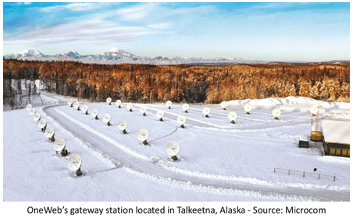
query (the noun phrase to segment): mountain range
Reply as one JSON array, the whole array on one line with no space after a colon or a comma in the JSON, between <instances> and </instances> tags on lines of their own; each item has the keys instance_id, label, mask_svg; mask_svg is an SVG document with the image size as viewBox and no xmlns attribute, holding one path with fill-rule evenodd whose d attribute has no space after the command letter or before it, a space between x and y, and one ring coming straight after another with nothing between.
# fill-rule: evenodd
<instances>
[{"instance_id":1,"label":"mountain range","mask_svg":"<svg viewBox=\"0 0 354 223\"><path fill-rule=\"evenodd\" d=\"M37 60L45 60L52 61L50 60L61 61L77 61L86 63L107 64L132 63L161 65L184 64L217 64L224 63L228 64L247 63L265 63L262 61L246 61L240 58L219 58L221 57L207 59L199 57L182 57L174 56L170 57L160 56L151 57L141 56L136 56L136 55L119 48L112 48L107 52L99 54L94 54L82 55L75 51L70 51L64 54L46 55L35 49L30 49L22 51L18 53L13 53L4 55L5 60L6 59Z\"/></svg>"},{"instance_id":2,"label":"mountain range","mask_svg":"<svg viewBox=\"0 0 354 223\"><path fill-rule=\"evenodd\" d=\"M109 51L99 54L94 54L82 55L75 51L70 51L64 54L46 55L35 49L30 49L22 51L18 53L13 53L4 55L5 59L33 60L48 61L75 61L92 64L118 64L125 63L163 65L194 64L192 65L220 65L244 63L251 64L265 64L269 63L270 65L281 64L308 63L311 63L299 61L293 62L281 62L254 60L244 60L241 58L223 58L219 57L213 58L189 57L182 57L174 56L170 57L160 56L150 57L142 56L138 56L122 49L113 47ZM334 61L315 62L312 64L350 64L350 60L332 60Z\"/></svg>"}]
</instances>

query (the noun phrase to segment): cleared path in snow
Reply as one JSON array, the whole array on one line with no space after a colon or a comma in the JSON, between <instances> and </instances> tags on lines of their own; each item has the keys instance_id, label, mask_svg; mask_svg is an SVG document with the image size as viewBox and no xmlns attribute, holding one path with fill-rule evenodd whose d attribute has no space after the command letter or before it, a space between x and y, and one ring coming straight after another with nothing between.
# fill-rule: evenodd
<instances>
[{"instance_id":1,"label":"cleared path in snow","mask_svg":"<svg viewBox=\"0 0 354 223\"><path fill-rule=\"evenodd\" d=\"M349 201L350 197L350 192L330 190L314 190L297 188L275 187L253 184L244 183L236 181L226 180L219 180L187 175L188 174L179 173L163 168L157 165L136 157L118 148L114 145L92 132L77 124L73 124L73 122L55 110L55 107L48 107L43 110L68 130L72 132L78 138L94 147L118 162L122 163L125 166L140 172L149 174L154 176L172 179L178 181L191 183L197 185L209 186L215 188L240 190L255 194L259 193L265 196L292 199L292 198L301 200L342 201Z\"/></svg>"}]
</instances>

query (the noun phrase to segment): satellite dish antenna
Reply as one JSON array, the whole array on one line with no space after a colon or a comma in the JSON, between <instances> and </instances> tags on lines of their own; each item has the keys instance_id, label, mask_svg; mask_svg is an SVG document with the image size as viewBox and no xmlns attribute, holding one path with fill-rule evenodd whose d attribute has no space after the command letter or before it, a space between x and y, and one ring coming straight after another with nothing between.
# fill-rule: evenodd
<instances>
[{"instance_id":1,"label":"satellite dish antenna","mask_svg":"<svg viewBox=\"0 0 354 223\"><path fill-rule=\"evenodd\" d=\"M106 100L106 101L110 106L112 101L112 100L109 96Z\"/></svg>"},{"instance_id":2,"label":"satellite dish antenna","mask_svg":"<svg viewBox=\"0 0 354 223\"><path fill-rule=\"evenodd\" d=\"M118 127L122 132L124 134L128 133L127 132L126 130L127 124L128 123L124 120L121 120L120 122L119 120Z\"/></svg>"},{"instance_id":3,"label":"satellite dish antenna","mask_svg":"<svg viewBox=\"0 0 354 223\"><path fill-rule=\"evenodd\" d=\"M250 112L252 109L251 105L248 104L244 106L244 110L246 111L246 114L250 114Z\"/></svg>"},{"instance_id":4,"label":"satellite dish antenna","mask_svg":"<svg viewBox=\"0 0 354 223\"><path fill-rule=\"evenodd\" d=\"M66 144L64 139L62 138L57 138L54 142L54 148L56 152L56 154L60 153L61 156L66 156L68 155L68 151L66 149Z\"/></svg>"},{"instance_id":5,"label":"satellite dish antenna","mask_svg":"<svg viewBox=\"0 0 354 223\"><path fill-rule=\"evenodd\" d=\"M39 121L40 117L41 117L40 114L41 113L37 113L37 112L33 114L33 120L35 121Z\"/></svg>"},{"instance_id":6,"label":"satellite dish antenna","mask_svg":"<svg viewBox=\"0 0 354 223\"><path fill-rule=\"evenodd\" d=\"M228 103L224 101L220 103L220 107L221 106L223 110L226 110L226 108L228 104Z\"/></svg>"},{"instance_id":7,"label":"satellite dish antenna","mask_svg":"<svg viewBox=\"0 0 354 223\"><path fill-rule=\"evenodd\" d=\"M73 107L73 100L71 99L70 98L67 102L70 107Z\"/></svg>"},{"instance_id":8,"label":"satellite dish antenna","mask_svg":"<svg viewBox=\"0 0 354 223\"><path fill-rule=\"evenodd\" d=\"M117 99L116 104L118 108L121 108L121 100L118 100Z\"/></svg>"},{"instance_id":9,"label":"satellite dish antenna","mask_svg":"<svg viewBox=\"0 0 354 223\"><path fill-rule=\"evenodd\" d=\"M186 113L188 113L189 105L187 104L183 104L182 106L182 110Z\"/></svg>"},{"instance_id":10,"label":"satellite dish antenna","mask_svg":"<svg viewBox=\"0 0 354 223\"><path fill-rule=\"evenodd\" d=\"M163 121L164 112L162 110L158 110L156 113L157 118L159 118L159 121Z\"/></svg>"},{"instance_id":11,"label":"satellite dish antenna","mask_svg":"<svg viewBox=\"0 0 354 223\"><path fill-rule=\"evenodd\" d=\"M310 111L312 114L312 116L315 116L319 111L318 107L314 106L312 106L311 108L310 106Z\"/></svg>"},{"instance_id":12,"label":"satellite dish antenna","mask_svg":"<svg viewBox=\"0 0 354 223\"><path fill-rule=\"evenodd\" d=\"M82 174L81 168L82 162L80 155L79 155L75 153L75 154L70 155L67 162L68 169L71 171L76 171L76 176L81 176Z\"/></svg>"},{"instance_id":13,"label":"satellite dish antenna","mask_svg":"<svg viewBox=\"0 0 354 223\"><path fill-rule=\"evenodd\" d=\"M35 111L36 112L35 108L32 107L29 111L30 116L31 115L34 115Z\"/></svg>"},{"instance_id":14,"label":"satellite dish antenna","mask_svg":"<svg viewBox=\"0 0 354 223\"><path fill-rule=\"evenodd\" d=\"M53 127L47 127L44 133L47 138L51 141L53 142L55 141L55 137L54 139L55 132Z\"/></svg>"},{"instance_id":15,"label":"satellite dish antenna","mask_svg":"<svg viewBox=\"0 0 354 223\"><path fill-rule=\"evenodd\" d=\"M206 107L204 107L202 111L202 113L206 116L204 117L209 118L210 110L210 108Z\"/></svg>"},{"instance_id":16,"label":"satellite dish antenna","mask_svg":"<svg viewBox=\"0 0 354 223\"><path fill-rule=\"evenodd\" d=\"M128 103L127 106L128 111L132 112L133 103L132 105L132 103Z\"/></svg>"},{"instance_id":17,"label":"satellite dish antenna","mask_svg":"<svg viewBox=\"0 0 354 223\"><path fill-rule=\"evenodd\" d=\"M178 152L179 154L180 148L180 147L178 143L174 141L170 141L167 145L166 147L166 151L169 156L170 156L173 161L177 160L178 159L177 156Z\"/></svg>"},{"instance_id":18,"label":"satellite dish antenna","mask_svg":"<svg viewBox=\"0 0 354 223\"><path fill-rule=\"evenodd\" d=\"M79 112L80 108L80 102L79 101L75 101L74 104L74 106Z\"/></svg>"},{"instance_id":19,"label":"satellite dish antenna","mask_svg":"<svg viewBox=\"0 0 354 223\"><path fill-rule=\"evenodd\" d=\"M237 118L238 117L236 112L230 112L228 115L228 117L232 124L235 124L235 121Z\"/></svg>"},{"instance_id":20,"label":"satellite dish antenna","mask_svg":"<svg viewBox=\"0 0 354 223\"><path fill-rule=\"evenodd\" d=\"M171 109L172 102L170 100L166 102L166 107L167 105L168 109Z\"/></svg>"},{"instance_id":21,"label":"satellite dish antenna","mask_svg":"<svg viewBox=\"0 0 354 223\"><path fill-rule=\"evenodd\" d=\"M143 141L143 144L146 145L148 144L147 140L148 136L148 131L145 129L140 129L138 133L138 139L141 141Z\"/></svg>"},{"instance_id":22,"label":"satellite dish antenna","mask_svg":"<svg viewBox=\"0 0 354 223\"><path fill-rule=\"evenodd\" d=\"M98 117L98 110L96 109L92 109L91 112L91 116L93 116L97 121Z\"/></svg>"},{"instance_id":23,"label":"satellite dish antenna","mask_svg":"<svg viewBox=\"0 0 354 223\"><path fill-rule=\"evenodd\" d=\"M83 105L82 110L86 116L87 114L88 116L88 105Z\"/></svg>"},{"instance_id":24,"label":"satellite dish antenna","mask_svg":"<svg viewBox=\"0 0 354 223\"><path fill-rule=\"evenodd\" d=\"M32 107L32 105L31 104L27 104L26 109L28 112Z\"/></svg>"},{"instance_id":25,"label":"satellite dish antenna","mask_svg":"<svg viewBox=\"0 0 354 223\"><path fill-rule=\"evenodd\" d=\"M182 125L179 127L184 128L186 127L184 125L186 121L186 117L184 116L178 116L177 118L177 122Z\"/></svg>"},{"instance_id":26,"label":"satellite dish antenna","mask_svg":"<svg viewBox=\"0 0 354 223\"><path fill-rule=\"evenodd\" d=\"M37 125L40 129L41 127L42 132L46 132L45 131L47 124L45 119L43 118L41 118L37 123Z\"/></svg>"},{"instance_id":27,"label":"satellite dish antenna","mask_svg":"<svg viewBox=\"0 0 354 223\"><path fill-rule=\"evenodd\" d=\"M281 110L279 109L274 109L272 112L272 113L274 117L274 119L278 120L278 118L281 114Z\"/></svg>"},{"instance_id":28,"label":"satellite dish antenna","mask_svg":"<svg viewBox=\"0 0 354 223\"><path fill-rule=\"evenodd\" d=\"M103 119L103 123L104 121L109 127L111 125L110 121L111 117L109 114L105 114L103 117L102 121Z\"/></svg>"},{"instance_id":29,"label":"satellite dish antenna","mask_svg":"<svg viewBox=\"0 0 354 223\"><path fill-rule=\"evenodd\" d=\"M146 115L147 108L145 106L141 106L140 108L140 112L141 112L143 116L147 116Z\"/></svg>"}]
</instances>

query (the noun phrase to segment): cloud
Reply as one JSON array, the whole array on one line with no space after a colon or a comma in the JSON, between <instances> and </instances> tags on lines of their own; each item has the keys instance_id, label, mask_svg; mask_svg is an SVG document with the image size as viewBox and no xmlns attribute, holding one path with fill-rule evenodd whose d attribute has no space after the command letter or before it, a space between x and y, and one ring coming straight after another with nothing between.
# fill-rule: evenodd
<instances>
[{"instance_id":1,"label":"cloud","mask_svg":"<svg viewBox=\"0 0 354 223\"><path fill-rule=\"evenodd\" d=\"M158 7L159 9L159 4L157 3L142 3L129 7L120 9L115 12L123 19L126 20L139 20L143 19L157 11Z\"/></svg>"},{"instance_id":2,"label":"cloud","mask_svg":"<svg viewBox=\"0 0 354 223\"><path fill-rule=\"evenodd\" d=\"M88 21L76 23L60 25L58 26L29 32L17 37L7 38L3 40L4 45L11 45L15 43L25 43L35 45L41 44L64 43L71 43L76 42L82 44L90 43L115 42L122 42L133 41L137 38L146 35L152 34L152 32L143 27L137 26L116 26L107 22L99 21L93 20L95 21Z\"/></svg>"},{"instance_id":3,"label":"cloud","mask_svg":"<svg viewBox=\"0 0 354 223\"><path fill-rule=\"evenodd\" d=\"M150 27L154 29L165 29L170 27L170 24L168 23L162 23L158 24L152 24L147 26Z\"/></svg>"},{"instance_id":4,"label":"cloud","mask_svg":"<svg viewBox=\"0 0 354 223\"><path fill-rule=\"evenodd\" d=\"M59 5L47 7L41 8L40 10L44 12L50 12L63 10L78 11L84 11L95 10L99 8L107 6L107 4L105 3L72 3L64 5Z\"/></svg>"}]
</instances>

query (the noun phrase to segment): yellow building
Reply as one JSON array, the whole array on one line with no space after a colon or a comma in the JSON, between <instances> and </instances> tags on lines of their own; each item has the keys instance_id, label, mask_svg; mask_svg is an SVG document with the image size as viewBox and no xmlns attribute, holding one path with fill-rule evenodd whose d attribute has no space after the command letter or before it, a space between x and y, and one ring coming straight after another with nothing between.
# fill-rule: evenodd
<instances>
[{"instance_id":1,"label":"yellow building","mask_svg":"<svg viewBox=\"0 0 354 223\"><path fill-rule=\"evenodd\" d=\"M323 143L325 155L340 156L346 157L350 157L350 121L325 120L322 120L321 125L322 125L323 137Z\"/></svg>"}]
</instances>

